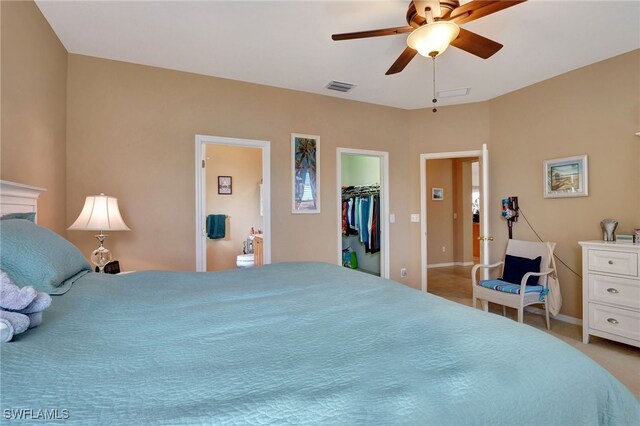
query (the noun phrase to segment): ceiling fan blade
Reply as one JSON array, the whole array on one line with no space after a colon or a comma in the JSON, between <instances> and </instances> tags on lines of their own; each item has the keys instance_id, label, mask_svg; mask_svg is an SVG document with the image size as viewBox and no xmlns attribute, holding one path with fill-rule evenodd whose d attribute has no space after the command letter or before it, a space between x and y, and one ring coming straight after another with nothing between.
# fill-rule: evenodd
<instances>
[{"instance_id":1,"label":"ceiling fan blade","mask_svg":"<svg viewBox=\"0 0 640 426\"><path fill-rule=\"evenodd\" d=\"M389 75L394 74L401 72L416 55L418 52L408 46L397 59L385 74L385 75Z\"/></svg>"},{"instance_id":2,"label":"ceiling fan blade","mask_svg":"<svg viewBox=\"0 0 640 426\"><path fill-rule=\"evenodd\" d=\"M485 16L519 4L524 2L527 0L494 0L490 1L478 0L474 0L459 7L453 10L450 15L449 21L459 24L467 23Z\"/></svg>"},{"instance_id":3,"label":"ceiling fan blade","mask_svg":"<svg viewBox=\"0 0 640 426\"><path fill-rule=\"evenodd\" d=\"M399 27L383 29L365 31L348 33L336 34L332 34L332 39L336 41L374 37L393 35L408 33L412 32L414 28L410 26L402 26L404 27Z\"/></svg>"},{"instance_id":4,"label":"ceiling fan blade","mask_svg":"<svg viewBox=\"0 0 640 426\"><path fill-rule=\"evenodd\" d=\"M503 45L480 35L460 27L460 32L457 38L450 43L451 45L484 59L486 59L490 57L501 49Z\"/></svg>"}]
</instances>

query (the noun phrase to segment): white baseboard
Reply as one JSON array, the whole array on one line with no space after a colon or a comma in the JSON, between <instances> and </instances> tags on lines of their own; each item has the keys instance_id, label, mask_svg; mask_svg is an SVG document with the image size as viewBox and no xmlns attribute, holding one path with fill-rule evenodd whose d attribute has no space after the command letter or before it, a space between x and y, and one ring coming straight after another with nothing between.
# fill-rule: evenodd
<instances>
[{"instance_id":1,"label":"white baseboard","mask_svg":"<svg viewBox=\"0 0 640 426\"><path fill-rule=\"evenodd\" d=\"M582 320L577 318L561 314L555 316L551 316L552 318L562 322L568 323L576 325L582 326ZM544 309L528 306L530 307L525 307L525 311L539 315L545 315Z\"/></svg>"},{"instance_id":2,"label":"white baseboard","mask_svg":"<svg viewBox=\"0 0 640 426\"><path fill-rule=\"evenodd\" d=\"M472 262L446 262L448 263L428 264L427 266L428 270L430 268L438 268L456 266L471 266L475 264Z\"/></svg>"},{"instance_id":3,"label":"white baseboard","mask_svg":"<svg viewBox=\"0 0 640 426\"><path fill-rule=\"evenodd\" d=\"M427 268L439 268L446 267L455 266L455 263L453 262L447 262L447 263L429 264L428 263Z\"/></svg>"}]
</instances>

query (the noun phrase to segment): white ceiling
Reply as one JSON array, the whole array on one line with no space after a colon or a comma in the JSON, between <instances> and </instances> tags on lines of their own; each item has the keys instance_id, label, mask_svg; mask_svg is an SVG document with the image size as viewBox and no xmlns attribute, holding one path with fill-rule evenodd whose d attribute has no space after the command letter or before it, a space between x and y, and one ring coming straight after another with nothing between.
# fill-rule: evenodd
<instances>
[{"instance_id":1,"label":"white ceiling","mask_svg":"<svg viewBox=\"0 0 640 426\"><path fill-rule=\"evenodd\" d=\"M406 46L406 35L335 42L330 39L331 34L406 25L405 16L409 0L366 1L66 1L38 0L37 5L69 52L298 90L408 109L431 106L432 78L431 60L418 56L399 74L388 76L383 75ZM504 48L491 58L483 60L453 47L437 58L437 90L471 87L468 96L440 100L439 105L473 102L489 99L589 64L640 48L640 1L584 0L531 0L521 4L461 26L504 44ZM332 80L352 83L358 86L346 95L324 88Z\"/></svg>"}]
</instances>

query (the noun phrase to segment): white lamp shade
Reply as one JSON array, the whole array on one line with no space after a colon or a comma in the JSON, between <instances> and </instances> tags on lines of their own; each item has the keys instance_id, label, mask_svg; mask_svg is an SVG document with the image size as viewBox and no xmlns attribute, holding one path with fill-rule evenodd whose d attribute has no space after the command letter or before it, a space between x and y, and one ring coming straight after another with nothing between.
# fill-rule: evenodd
<instances>
[{"instance_id":1,"label":"white lamp shade","mask_svg":"<svg viewBox=\"0 0 640 426\"><path fill-rule=\"evenodd\" d=\"M412 32L407 39L407 43L410 48L417 50L419 54L426 57L433 56L437 56L443 53L452 41L456 39L459 34L460 30L459 26L453 22L445 21L436 21L429 24L419 27Z\"/></svg>"},{"instance_id":2,"label":"white lamp shade","mask_svg":"<svg viewBox=\"0 0 640 426\"><path fill-rule=\"evenodd\" d=\"M110 231L129 231L130 229L123 220L119 211L117 198L112 197L102 194L93 196L87 196L85 202L84 206L77 220L67 229L72 230Z\"/></svg>"}]
</instances>

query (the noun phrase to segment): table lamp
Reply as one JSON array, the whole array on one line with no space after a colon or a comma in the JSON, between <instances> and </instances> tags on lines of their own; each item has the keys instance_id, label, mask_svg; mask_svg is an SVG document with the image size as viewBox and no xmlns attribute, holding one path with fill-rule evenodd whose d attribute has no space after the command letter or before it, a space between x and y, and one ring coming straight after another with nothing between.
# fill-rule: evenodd
<instances>
[{"instance_id":1,"label":"table lamp","mask_svg":"<svg viewBox=\"0 0 640 426\"><path fill-rule=\"evenodd\" d=\"M86 198L84 206L79 216L76 220L67 230L99 231L99 235L95 235L100 244L98 248L94 250L91 256L91 262L98 267L100 272L103 272L104 266L112 260L112 255L110 251L104 247L103 243L107 236L103 231L129 231L130 229L123 220L119 211L117 198L111 197L101 193L100 195L88 196Z\"/></svg>"}]
</instances>

